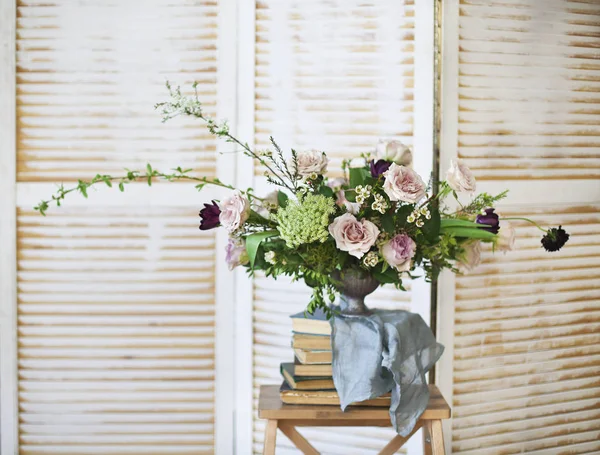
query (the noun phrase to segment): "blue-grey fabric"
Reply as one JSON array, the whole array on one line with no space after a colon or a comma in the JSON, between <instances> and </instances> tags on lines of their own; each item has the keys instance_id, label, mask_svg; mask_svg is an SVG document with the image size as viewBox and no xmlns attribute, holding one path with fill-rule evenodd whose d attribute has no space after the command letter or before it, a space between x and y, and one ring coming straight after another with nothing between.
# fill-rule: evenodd
<instances>
[{"instance_id":1,"label":"blue-grey fabric","mask_svg":"<svg viewBox=\"0 0 600 455\"><path fill-rule=\"evenodd\" d=\"M443 353L444 346L437 343L433 334L420 315L400 310L373 310L369 316L347 315L336 314L330 321L332 326L333 374L334 383L340 398L342 411L352 403L375 398L391 391L390 417L393 425L398 434L405 436L409 434L426 408L429 400L429 393L425 375Z\"/></svg>"}]
</instances>

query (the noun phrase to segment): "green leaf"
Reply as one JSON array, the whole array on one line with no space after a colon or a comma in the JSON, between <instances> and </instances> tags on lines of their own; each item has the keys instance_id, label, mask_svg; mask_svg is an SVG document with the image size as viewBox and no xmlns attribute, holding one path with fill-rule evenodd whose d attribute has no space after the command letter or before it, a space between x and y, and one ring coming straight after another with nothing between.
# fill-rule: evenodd
<instances>
[{"instance_id":1,"label":"green leaf","mask_svg":"<svg viewBox=\"0 0 600 455\"><path fill-rule=\"evenodd\" d=\"M381 216L381 225L384 231L390 234L394 234L395 232L394 218L392 213L387 212Z\"/></svg>"},{"instance_id":2,"label":"green leaf","mask_svg":"<svg viewBox=\"0 0 600 455\"><path fill-rule=\"evenodd\" d=\"M399 280L398 273L394 268L388 268L384 271L380 271L377 269L373 269L371 272L376 279L382 284L394 283Z\"/></svg>"},{"instance_id":3,"label":"green leaf","mask_svg":"<svg viewBox=\"0 0 600 455\"><path fill-rule=\"evenodd\" d=\"M435 242L438 237L440 233L440 227L441 223L439 210L436 208L432 208L430 211L431 217L429 220L425 220L422 230L427 240L431 242Z\"/></svg>"},{"instance_id":4,"label":"green leaf","mask_svg":"<svg viewBox=\"0 0 600 455\"><path fill-rule=\"evenodd\" d=\"M330 198L334 197L334 194L333 189L325 185L321 185L319 188L318 193L327 197L331 197Z\"/></svg>"},{"instance_id":5,"label":"green leaf","mask_svg":"<svg viewBox=\"0 0 600 455\"><path fill-rule=\"evenodd\" d=\"M283 208L284 208L287 206L288 200L288 195L282 191L279 190L277 193L277 197L278 205Z\"/></svg>"},{"instance_id":6,"label":"green leaf","mask_svg":"<svg viewBox=\"0 0 600 455\"><path fill-rule=\"evenodd\" d=\"M120 181L122 182L119 182L119 190L122 192L124 192L124 182Z\"/></svg>"},{"instance_id":7,"label":"green leaf","mask_svg":"<svg viewBox=\"0 0 600 455\"><path fill-rule=\"evenodd\" d=\"M478 239L486 241L492 241L496 238L496 234L487 231L479 228L465 227L455 226L457 227L448 227L443 229L444 233L452 235L456 237L461 237L465 238Z\"/></svg>"},{"instance_id":8,"label":"green leaf","mask_svg":"<svg viewBox=\"0 0 600 455\"><path fill-rule=\"evenodd\" d=\"M472 227L476 228L483 227L490 227L490 225L482 224L477 223L469 220L459 219L441 219L441 228L443 229L447 227Z\"/></svg>"},{"instance_id":9,"label":"green leaf","mask_svg":"<svg viewBox=\"0 0 600 455\"><path fill-rule=\"evenodd\" d=\"M410 204L411 205L404 205L398 208L398 209L396 213L396 226L401 228L405 227L407 223L406 222L407 217L412 213L414 209L414 205Z\"/></svg>"},{"instance_id":10,"label":"green leaf","mask_svg":"<svg viewBox=\"0 0 600 455\"><path fill-rule=\"evenodd\" d=\"M253 268L258 248L263 241L268 238L275 236L280 234L277 230L270 230L252 234L246 237L246 250L248 254L250 262L251 268Z\"/></svg>"},{"instance_id":11,"label":"green leaf","mask_svg":"<svg viewBox=\"0 0 600 455\"><path fill-rule=\"evenodd\" d=\"M371 178L369 170L363 167L358 168L349 168L349 181L350 187L354 188L360 185L365 185L370 178Z\"/></svg>"},{"instance_id":12,"label":"green leaf","mask_svg":"<svg viewBox=\"0 0 600 455\"><path fill-rule=\"evenodd\" d=\"M201 191L204 187L207 184L203 183L202 183L195 185L195 189L197 189L197 191Z\"/></svg>"}]
</instances>

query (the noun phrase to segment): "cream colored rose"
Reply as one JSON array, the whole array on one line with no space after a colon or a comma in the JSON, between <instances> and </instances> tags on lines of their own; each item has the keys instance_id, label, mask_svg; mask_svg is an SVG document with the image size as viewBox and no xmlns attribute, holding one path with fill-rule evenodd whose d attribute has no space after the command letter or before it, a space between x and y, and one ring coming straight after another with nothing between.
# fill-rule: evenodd
<instances>
[{"instance_id":1,"label":"cream colored rose","mask_svg":"<svg viewBox=\"0 0 600 455\"><path fill-rule=\"evenodd\" d=\"M451 165L446 174L446 180L449 185L454 191L459 192L474 193L476 190L476 180L471 171L460 159L450 161Z\"/></svg>"},{"instance_id":2,"label":"cream colored rose","mask_svg":"<svg viewBox=\"0 0 600 455\"><path fill-rule=\"evenodd\" d=\"M308 150L310 151L299 152L297 158L297 167L298 173L302 176L309 176L312 174L325 174L327 167L328 159L325 153L317 150Z\"/></svg>"},{"instance_id":3,"label":"cream colored rose","mask_svg":"<svg viewBox=\"0 0 600 455\"><path fill-rule=\"evenodd\" d=\"M345 207L348 212L352 214L356 214L360 211L361 204L355 202L351 202L346 199L344 190L339 190L336 194L337 197L336 204L341 207Z\"/></svg>"},{"instance_id":4,"label":"cream colored rose","mask_svg":"<svg viewBox=\"0 0 600 455\"><path fill-rule=\"evenodd\" d=\"M515 242L516 232L514 228L510 223L506 221L502 221L499 231L497 235L497 239L496 248L500 251L506 252L514 249Z\"/></svg>"},{"instance_id":5,"label":"cream colored rose","mask_svg":"<svg viewBox=\"0 0 600 455\"><path fill-rule=\"evenodd\" d=\"M389 169L383 174L385 178L383 187L384 191L392 201L401 201L411 203L415 203L424 197L426 188L425 184L419 175L412 169L405 166L400 166L393 162Z\"/></svg>"},{"instance_id":6,"label":"cream colored rose","mask_svg":"<svg viewBox=\"0 0 600 455\"><path fill-rule=\"evenodd\" d=\"M401 142L396 140L383 140L381 138L376 146L376 157L383 160L392 161L400 165L409 166L412 164L413 159L411 150Z\"/></svg>"},{"instance_id":7,"label":"cream colored rose","mask_svg":"<svg viewBox=\"0 0 600 455\"><path fill-rule=\"evenodd\" d=\"M250 212L250 204L247 198L242 195L240 191L236 190L231 196L219 204L221 212L219 216L219 220L222 226L223 226L231 233L237 229L248 219Z\"/></svg>"},{"instance_id":8,"label":"cream colored rose","mask_svg":"<svg viewBox=\"0 0 600 455\"><path fill-rule=\"evenodd\" d=\"M336 218L329 226L329 231L336 242L336 247L342 251L346 251L351 255L360 259L374 244L380 232L376 225L369 221L364 219L359 221L351 213L347 213Z\"/></svg>"},{"instance_id":9,"label":"cream colored rose","mask_svg":"<svg viewBox=\"0 0 600 455\"><path fill-rule=\"evenodd\" d=\"M467 274L472 271L480 265L481 261L481 241L477 240L473 240L466 243L462 245L464 251L456 265L459 271L464 274Z\"/></svg>"}]
</instances>

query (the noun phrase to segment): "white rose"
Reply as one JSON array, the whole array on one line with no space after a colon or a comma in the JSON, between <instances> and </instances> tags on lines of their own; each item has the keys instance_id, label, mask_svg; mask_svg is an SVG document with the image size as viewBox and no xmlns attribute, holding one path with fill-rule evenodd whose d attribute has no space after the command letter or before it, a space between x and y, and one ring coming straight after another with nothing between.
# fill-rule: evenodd
<instances>
[{"instance_id":1,"label":"white rose","mask_svg":"<svg viewBox=\"0 0 600 455\"><path fill-rule=\"evenodd\" d=\"M503 221L500 228L498 233L497 238L496 248L500 251L506 252L514 249L515 242L516 232L514 228L509 222Z\"/></svg>"},{"instance_id":2,"label":"white rose","mask_svg":"<svg viewBox=\"0 0 600 455\"><path fill-rule=\"evenodd\" d=\"M329 227L329 231L336 242L336 247L342 251L346 251L351 255L360 259L374 244L380 232L376 225L367 220L358 221L353 214L347 213L334 219Z\"/></svg>"},{"instance_id":3,"label":"white rose","mask_svg":"<svg viewBox=\"0 0 600 455\"><path fill-rule=\"evenodd\" d=\"M351 202L346 199L344 190L339 190L336 194L337 197L336 204L341 207L345 207L348 212L352 214L356 214L360 211L361 204L355 202Z\"/></svg>"},{"instance_id":4,"label":"white rose","mask_svg":"<svg viewBox=\"0 0 600 455\"><path fill-rule=\"evenodd\" d=\"M241 226L248 218L250 214L250 204L247 198L244 197L238 189L231 196L219 204L221 212L219 216L219 220L222 226L224 226L230 233L233 232Z\"/></svg>"},{"instance_id":5,"label":"white rose","mask_svg":"<svg viewBox=\"0 0 600 455\"><path fill-rule=\"evenodd\" d=\"M449 185L454 191L459 192L474 193L476 189L476 181L470 169L459 159L451 161L451 165L446 174L446 179Z\"/></svg>"},{"instance_id":6,"label":"white rose","mask_svg":"<svg viewBox=\"0 0 600 455\"><path fill-rule=\"evenodd\" d=\"M328 161L327 155L323 152L315 150L311 150L309 151L299 152L297 158L297 171L302 176L308 176L312 174L322 175L326 172Z\"/></svg>"},{"instance_id":7,"label":"white rose","mask_svg":"<svg viewBox=\"0 0 600 455\"><path fill-rule=\"evenodd\" d=\"M463 253L456 265L459 271L464 274L468 274L481 264L481 241L475 240L476 241L471 241L463 245Z\"/></svg>"},{"instance_id":8,"label":"white rose","mask_svg":"<svg viewBox=\"0 0 600 455\"><path fill-rule=\"evenodd\" d=\"M412 164L412 153L410 149L400 141L394 140L383 140L381 138L376 146L376 157L379 159L383 159L388 161L392 161L400 165L409 166Z\"/></svg>"},{"instance_id":9,"label":"white rose","mask_svg":"<svg viewBox=\"0 0 600 455\"><path fill-rule=\"evenodd\" d=\"M383 188L391 201L401 201L411 203L416 203L425 195L426 185L418 174L412 169L405 166L400 166L393 162L389 169L383 174L385 178Z\"/></svg>"}]
</instances>

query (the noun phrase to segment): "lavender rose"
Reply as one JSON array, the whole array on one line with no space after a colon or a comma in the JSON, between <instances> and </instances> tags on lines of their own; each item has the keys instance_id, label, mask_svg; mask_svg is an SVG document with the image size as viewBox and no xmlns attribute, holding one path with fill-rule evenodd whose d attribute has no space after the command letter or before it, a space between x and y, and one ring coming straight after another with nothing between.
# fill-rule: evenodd
<instances>
[{"instance_id":1,"label":"lavender rose","mask_svg":"<svg viewBox=\"0 0 600 455\"><path fill-rule=\"evenodd\" d=\"M328 159L325 153L317 150L308 150L310 151L299 152L297 158L297 171L302 176L309 176L313 174L321 175L325 173L327 168Z\"/></svg>"},{"instance_id":2,"label":"lavender rose","mask_svg":"<svg viewBox=\"0 0 600 455\"><path fill-rule=\"evenodd\" d=\"M249 258L246 249L244 240L239 239L229 238L228 243L225 248L226 254L226 262L230 271L236 267L240 265L244 265L249 262Z\"/></svg>"},{"instance_id":3,"label":"lavender rose","mask_svg":"<svg viewBox=\"0 0 600 455\"><path fill-rule=\"evenodd\" d=\"M219 216L219 221L230 233L235 231L237 229L248 219L250 212L250 204L247 198L244 197L238 189L233 194L233 195L223 201L220 205L221 212Z\"/></svg>"},{"instance_id":4,"label":"lavender rose","mask_svg":"<svg viewBox=\"0 0 600 455\"><path fill-rule=\"evenodd\" d=\"M408 147L401 142L396 140L380 140L376 146L376 157L383 160L395 162L400 165L409 166L412 164L412 153Z\"/></svg>"},{"instance_id":5,"label":"lavender rose","mask_svg":"<svg viewBox=\"0 0 600 455\"><path fill-rule=\"evenodd\" d=\"M485 209L485 214L478 214L476 217L476 223L481 224L488 225L486 226L482 226L481 229L485 230L494 234L497 234L500 228L499 216L494 212L496 209L492 208Z\"/></svg>"},{"instance_id":6,"label":"lavender rose","mask_svg":"<svg viewBox=\"0 0 600 455\"><path fill-rule=\"evenodd\" d=\"M478 240L475 241L471 241L463 245L463 253L461 257L456 265L459 271L464 274L468 274L481 264L481 242Z\"/></svg>"},{"instance_id":7,"label":"lavender rose","mask_svg":"<svg viewBox=\"0 0 600 455\"><path fill-rule=\"evenodd\" d=\"M383 174L385 177L383 188L391 201L401 201L411 203L417 203L425 194L426 186L422 179L415 171L410 168L392 163L389 169Z\"/></svg>"},{"instance_id":8,"label":"lavender rose","mask_svg":"<svg viewBox=\"0 0 600 455\"><path fill-rule=\"evenodd\" d=\"M336 242L336 247L342 251L346 251L351 255L360 259L374 244L380 232L376 225L369 221L364 219L359 221L351 213L347 213L336 218L329 226L329 231Z\"/></svg>"},{"instance_id":9,"label":"lavender rose","mask_svg":"<svg viewBox=\"0 0 600 455\"><path fill-rule=\"evenodd\" d=\"M398 234L389 241L384 244L381 249L382 255L388 264L399 272L409 271L411 266L411 259L414 257L416 249L416 244L412 238L405 234Z\"/></svg>"},{"instance_id":10,"label":"lavender rose","mask_svg":"<svg viewBox=\"0 0 600 455\"><path fill-rule=\"evenodd\" d=\"M391 163L382 159L381 159L377 161L373 160L370 161L370 168L371 176L374 178L378 178L382 175L388 170L391 165Z\"/></svg>"},{"instance_id":11,"label":"lavender rose","mask_svg":"<svg viewBox=\"0 0 600 455\"><path fill-rule=\"evenodd\" d=\"M454 191L459 192L474 193L476 189L476 181L470 169L459 159L451 161L451 165L446 174L446 179L449 185Z\"/></svg>"},{"instance_id":12,"label":"lavender rose","mask_svg":"<svg viewBox=\"0 0 600 455\"><path fill-rule=\"evenodd\" d=\"M219 226L219 216L221 212L219 207L217 203L213 200L210 204L204 204L204 208L200 210L199 215L201 219L199 230L209 230Z\"/></svg>"},{"instance_id":13,"label":"lavender rose","mask_svg":"<svg viewBox=\"0 0 600 455\"><path fill-rule=\"evenodd\" d=\"M499 230L496 246L497 249L504 252L511 251L514 249L515 240L516 232L513 226L509 222L503 221L503 225Z\"/></svg>"}]
</instances>

